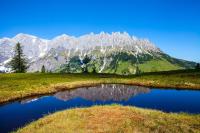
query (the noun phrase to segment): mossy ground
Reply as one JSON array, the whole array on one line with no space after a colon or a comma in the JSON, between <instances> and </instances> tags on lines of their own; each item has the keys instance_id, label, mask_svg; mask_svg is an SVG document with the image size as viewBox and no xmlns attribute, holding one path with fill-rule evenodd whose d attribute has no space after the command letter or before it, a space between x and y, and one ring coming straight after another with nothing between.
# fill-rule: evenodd
<instances>
[{"instance_id":1,"label":"mossy ground","mask_svg":"<svg viewBox=\"0 0 200 133\"><path fill-rule=\"evenodd\" d=\"M200 130L200 115L177 114L171 113L164 113L159 111L142 109L134 107L130 107L126 106L125 107L117 105L111 106L96 106L88 108L80 108L62 111L53 114L40 119L37 121L31 123L25 127L18 130L17 133L60 133L100 133L104 132L117 133L149 133L149 132L154 133L187 133L191 132L198 133Z\"/></svg>"}]
</instances>

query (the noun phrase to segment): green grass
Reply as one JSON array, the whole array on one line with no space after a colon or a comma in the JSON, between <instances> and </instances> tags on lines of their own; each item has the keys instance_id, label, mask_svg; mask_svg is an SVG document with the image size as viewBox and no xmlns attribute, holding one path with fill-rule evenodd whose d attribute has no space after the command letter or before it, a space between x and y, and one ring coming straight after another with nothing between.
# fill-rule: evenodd
<instances>
[{"instance_id":1,"label":"green grass","mask_svg":"<svg viewBox=\"0 0 200 133\"><path fill-rule=\"evenodd\" d=\"M183 69L182 67L181 69L181 67L171 63L164 59L162 60L154 60L148 61L143 64L139 64L139 69L140 67L141 71L145 72L149 72L162 71L176 70ZM154 67L149 67L149 66L153 66Z\"/></svg>"},{"instance_id":2,"label":"green grass","mask_svg":"<svg viewBox=\"0 0 200 133\"><path fill-rule=\"evenodd\" d=\"M200 130L200 115L177 114L173 113L164 113L160 111L142 109L134 107L130 107L126 106L125 107L117 105L111 106L96 106L88 108L80 108L62 111L47 116L29 124L25 127L17 130L17 133L32 133L30 132L39 133L61 133L65 132L72 133L100 133L104 132L119 133L150 133L190 133L188 132L194 133L198 133Z\"/></svg>"},{"instance_id":3,"label":"green grass","mask_svg":"<svg viewBox=\"0 0 200 133\"><path fill-rule=\"evenodd\" d=\"M185 69L182 67L178 66L178 64L173 64L166 60L167 59L161 59L163 60L159 59L160 60L156 59L158 60L152 60L144 62L145 63L138 64L138 66L140 70L140 71L145 72L152 72L167 71L176 70ZM106 73L112 73L124 75L124 74L131 75L129 74L134 74L135 72L135 64L133 64L133 63L129 61L125 61L121 60L123 61L118 61L118 63L116 65L116 70L110 67L105 69L103 72Z\"/></svg>"},{"instance_id":4,"label":"green grass","mask_svg":"<svg viewBox=\"0 0 200 133\"><path fill-rule=\"evenodd\" d=\"M200 71L189 70L187 71L177 71L167 72L151 73L143 74L139 76L127 76L95 74L48 74L34 73L14 74L16 73L10 74L0 74L0 103L3 103L12 100L33 96L44 94L53 93L61 90L68 89L85 86L91 86L102 83L120 83L136 85L149 86L149 87L174 88L198 89L200 89Z\"/></svg>"},{"instance_id":5,"label":"green grass","mask_svg":"<svg viewBox=\"0 0 200 133\"><path fill-rule=\"evenodd\" d=\"M116 73L119 74L127 74L125 73L130 74L132 73L133 75L134 73L135 68L131 62L125 61L119 61L117 66L117 70Z\"/></svg>"},{"instance_id":6,"label":"green grass","mask_svg":"<svg viewBox=\"0 0 200 133\"><path fill-rule=\"evenodd\" d=\"M103 71L105 73L113 73L125 75L123 74L130 74L128 75L133 74L134 74L134 72L135 68L131 62L127 61L119 61L117 65L116 63L116 70L111 68L109 68Z\"/></svg>"}]
</instances>

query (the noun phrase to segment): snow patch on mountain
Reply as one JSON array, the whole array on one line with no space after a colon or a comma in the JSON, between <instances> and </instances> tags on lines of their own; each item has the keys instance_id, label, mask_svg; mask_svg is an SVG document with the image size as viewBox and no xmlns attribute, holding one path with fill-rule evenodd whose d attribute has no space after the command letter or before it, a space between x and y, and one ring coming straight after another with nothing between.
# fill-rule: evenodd
<instances>
[{"instance_id":1,"label":"snow patch on mountain","mask_svg":"<svg viewBox=\"0 0 200 133\"><path fill-rule=\"evenodd\" d=\"M106 58L104 58L102 67L100 69L99 73L100 73L104 70L106 63Z\"/></svg>"},{"instance_id":2,"label":"snow patch on mountain","mask_svg":"<svg viewBox=\"0 0 200 133\"><path fill-rule=\"evenodd\" d=\"M144 53L153 56L152 52L153 53L161 53L163 52L147 39L139 39L135 36L131 36L127 33L113 32L111 34L103 32L97 34L92 33L77 37L71 36L64 34L56 37L50 40L44 39L31 35L21 33L12 38L4 38L0 39L0 62L2 67L6 64L3 62L9 59L13 56L13 49L16 43L21 43L23 47L24 54L27 56L30 61L30 67L29 71L33 71L40 70L41 65L46 64L49 69L55 69L61 64L65 63L68 58L68 60L73 56L78 56L82 60L86 54L91 54L96 58L100 56L108 55L121 52L126 52L131 53L137 56ZM103 71L106 64L106 59L104 57L100 72Z\"/></svg>"}]
</instances>

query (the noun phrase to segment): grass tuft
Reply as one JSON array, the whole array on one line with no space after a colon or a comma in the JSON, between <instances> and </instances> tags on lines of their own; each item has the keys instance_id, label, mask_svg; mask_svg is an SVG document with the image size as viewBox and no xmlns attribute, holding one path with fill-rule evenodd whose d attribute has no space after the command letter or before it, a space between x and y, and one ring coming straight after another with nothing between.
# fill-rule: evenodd
<instances>
[{"instance_id":1,"label":"grass tuft","mask_svg":"<svg viewBox=\"0 0 200 133\"><path fill-rule=\"evenodd\" d=\"M51 133L51 132L58 133L67 132L72 133L77 132L84 133L89 132L93 133L93 132L97 133L108 132L117 132L136 133L141 132L148 133L153 132L158 133L162 132L163 133L170 133L174 132L179 133L185 133L192 132L196 133L200 131L200 115L177 114L173 113L164 113L160 111L142 109L134 107L114 105L112 106L95 106L88 108L79 108L67 110L55 113L47 116L29 124L25 127L17 130L16 133L31 133L29 132L46 133L46 132Z\"/></svg>"}]
</instances>

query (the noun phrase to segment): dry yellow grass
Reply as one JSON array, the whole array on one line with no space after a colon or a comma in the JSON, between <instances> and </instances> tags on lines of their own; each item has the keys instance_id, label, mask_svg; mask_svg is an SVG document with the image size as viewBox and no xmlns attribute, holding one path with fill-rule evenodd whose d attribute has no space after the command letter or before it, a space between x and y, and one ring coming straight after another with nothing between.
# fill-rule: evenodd
<instances>
[{"instance_id":1,"label":"dry yellow grass","mask_svg":"<svg viewBox=\"0 0 200 133\"><path fill-rule=\"evenodd\" d=\"M105 133L103 132L110 133L151 133L183 133L200 133L200 115L176 114L159 112L161 111L148 110L132 107L125 107L117 105L113 105L111 106L96 106L89 108L80 108L74 109L58 112L40 119L37 121L31 123L25 127L18 130L17 133Z\"/></svg>"},{"instance_id":2,"label":"dry yellow grass","mask_svg":"<svg viewBox=\"0 0 200 133\"><path fill-rule=\"evenodd\" d=\"M152 74L148 75L136 76L119 76L115 75L81 74L48 74L34 73L30 73L18 74L20 73L12 74L0 74L0 104L5 102L23 98L27 97L40 95L52 93L62 90L66 89L70 89L85 86L92 86L97 84L106 83L117 83L134 85L138 85L151 87L166 88L171 88L200 89L200 71L196 72L194 71L188 72L184 72L170 73Z\"/></svg>"}]
</instances>

